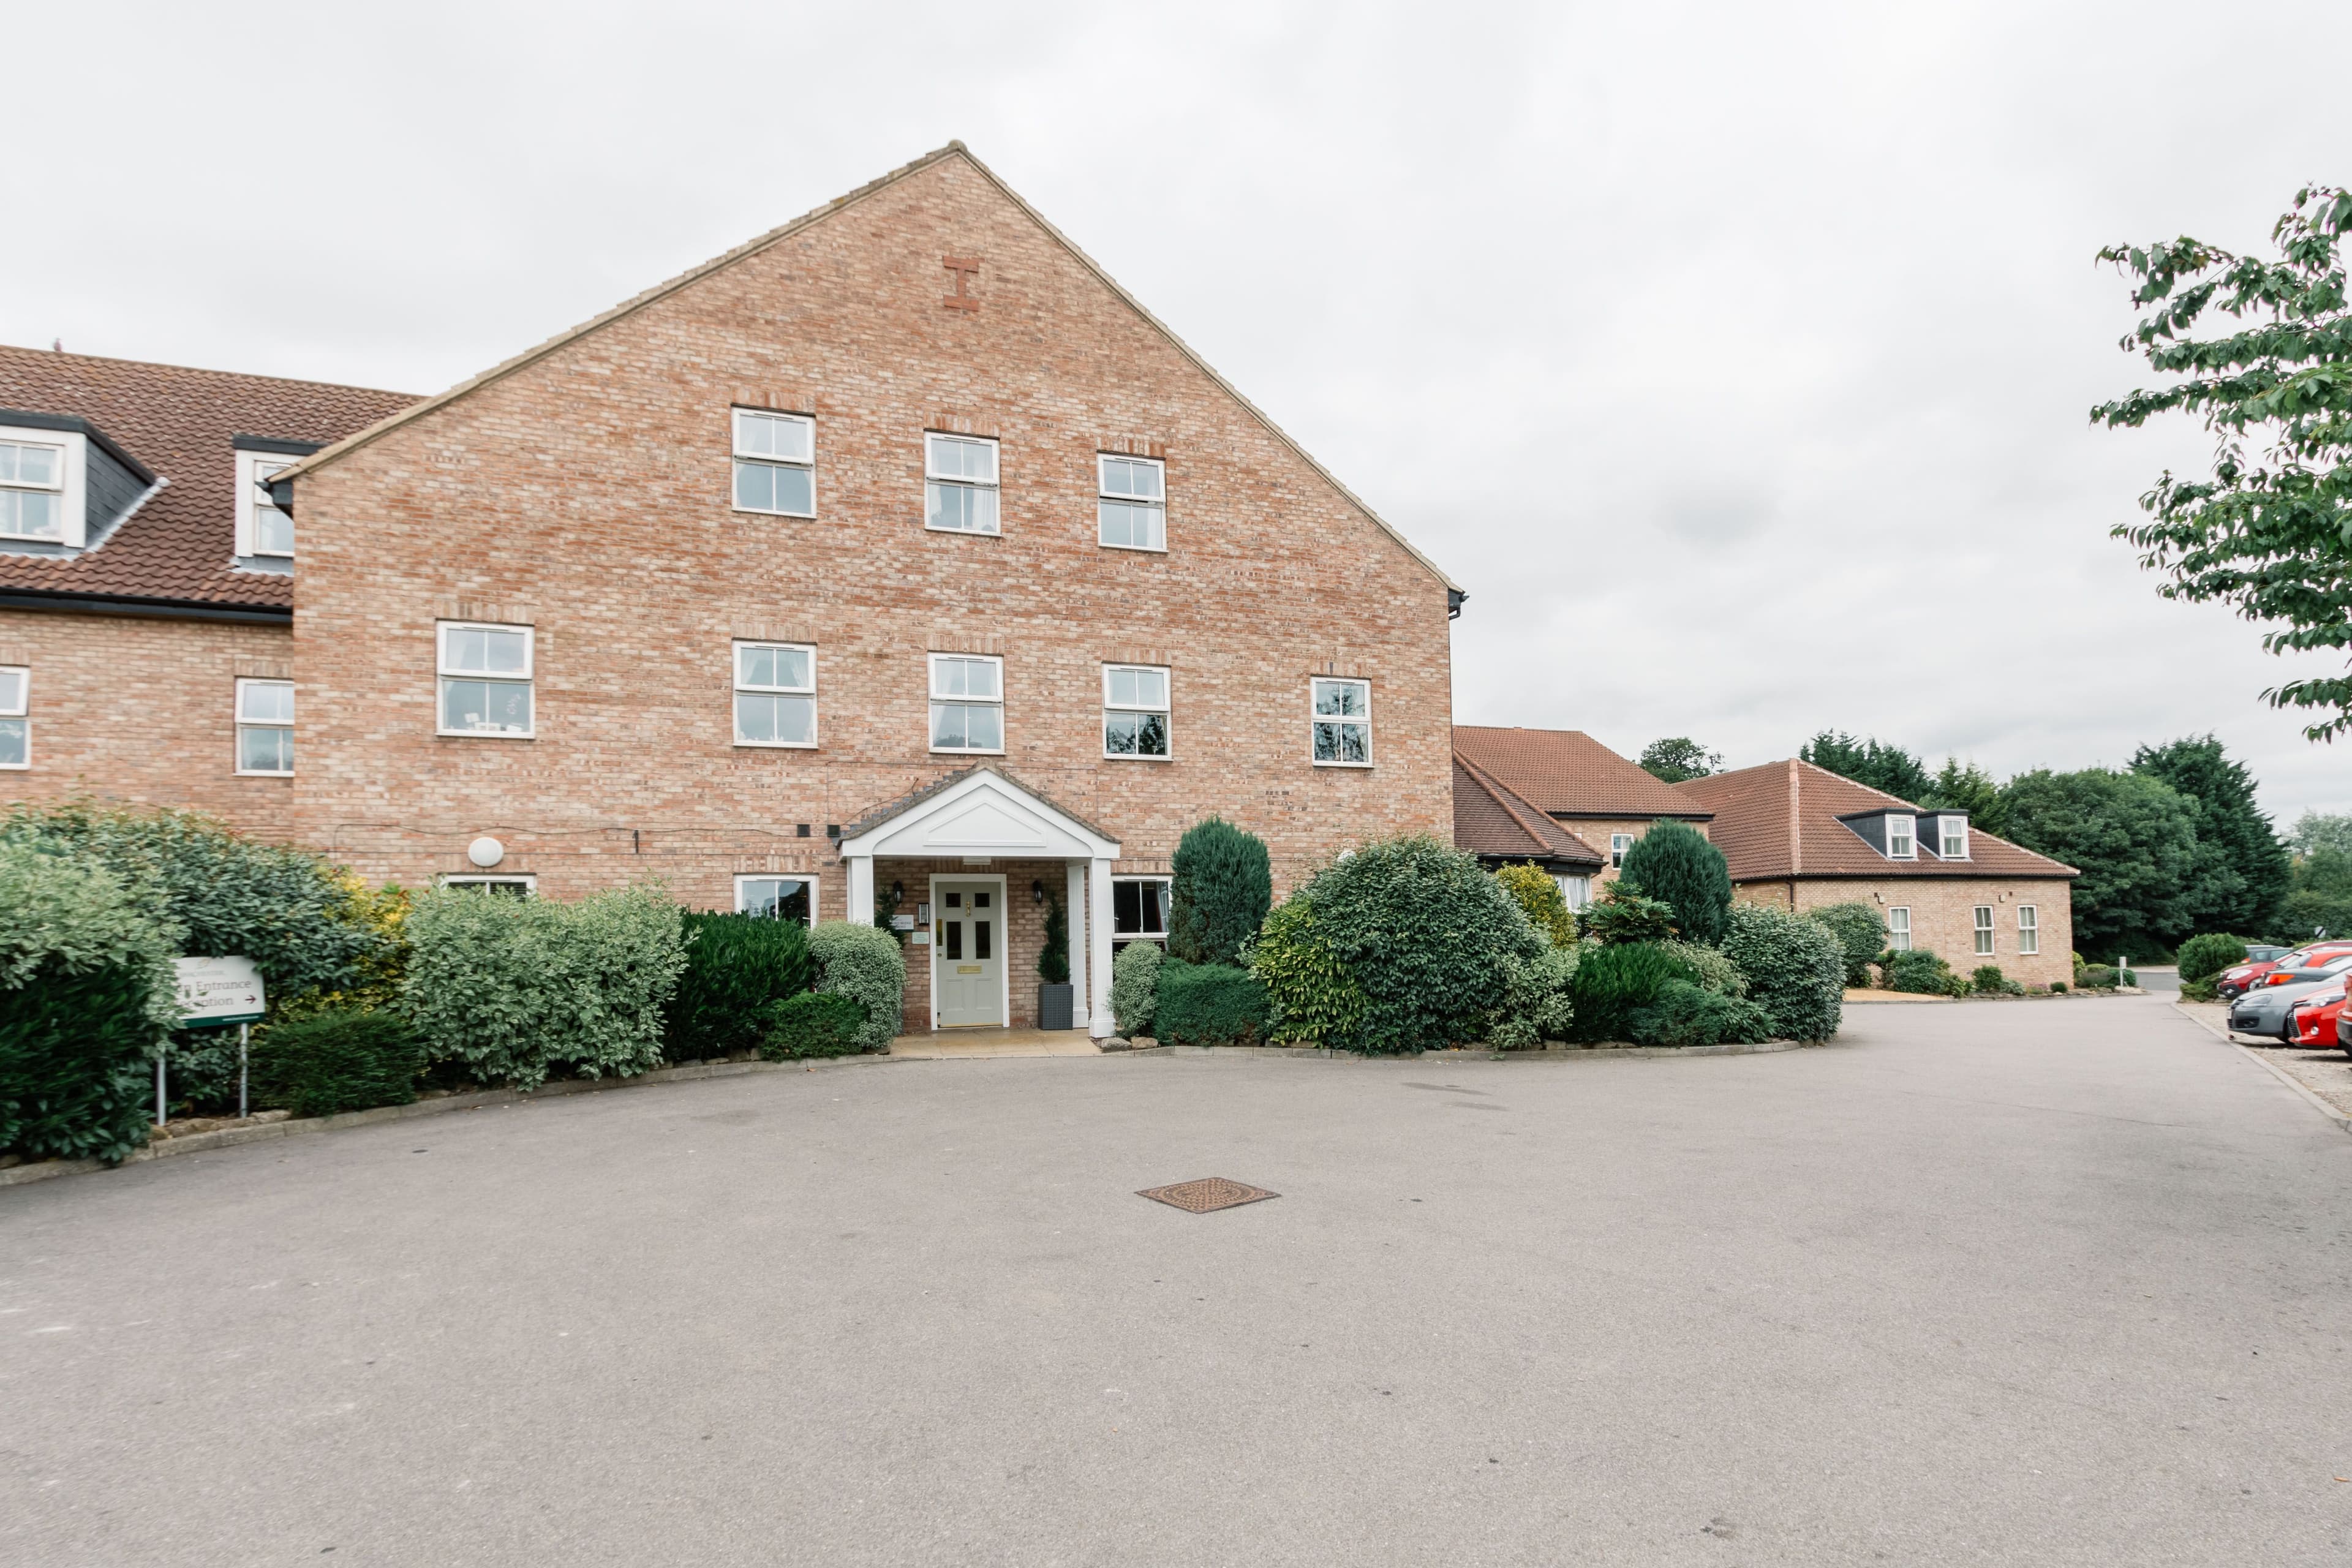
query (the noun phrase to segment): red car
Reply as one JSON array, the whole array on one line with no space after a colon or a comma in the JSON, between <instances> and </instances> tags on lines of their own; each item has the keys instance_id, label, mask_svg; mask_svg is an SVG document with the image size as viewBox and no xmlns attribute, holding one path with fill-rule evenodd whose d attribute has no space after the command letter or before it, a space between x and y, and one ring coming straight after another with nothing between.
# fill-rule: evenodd
<instances>
[{"instance_id":1,"label":"red car","mask_svg":"<svg viewBox=\"0 0 2352 1568\"><path fill-rule=\"evenodd\" d=\"M2316 942L2278 954L2274 958L2231 966L2214 979L2220 994L2224 1001L2233 1000L2251 988L2264 984L2274 971L2295 968L2308 964L2313 960L2352 951L2352 941L2331 940Z\"/></svg>"},{"instance_id":2,"label":"red car","mask_svg":"<svg viewBox=\"0 0 2352 1568\"><path fill-rule=\"evenodd\" d=\"M2339 981L2295 1002L2293 1011L2290 1038L2294 1044L2326 1049L2345 1043L2342 1032L2347 992L2345 981ZM2352 1055L2352 1045L2347 1045L2347 1055Z\"/></svg>"}]
</instances>

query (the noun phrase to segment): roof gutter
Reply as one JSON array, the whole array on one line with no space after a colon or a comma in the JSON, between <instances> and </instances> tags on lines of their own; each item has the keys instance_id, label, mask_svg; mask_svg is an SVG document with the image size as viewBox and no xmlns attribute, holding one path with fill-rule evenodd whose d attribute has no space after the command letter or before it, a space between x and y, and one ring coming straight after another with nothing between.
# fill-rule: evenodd
<instances>
[{"instance_id":1,"label":"roof gutter","mask_svg":"<svg viewBox=\"0 0 2352 1568\"><path fill-rule=\"evenodd\" d=\"M0 609L291 626L292 609L279 606L222 605L194 601L110 595L44 592L39 590L0 590Z\"/></svg>"}]
</instances>

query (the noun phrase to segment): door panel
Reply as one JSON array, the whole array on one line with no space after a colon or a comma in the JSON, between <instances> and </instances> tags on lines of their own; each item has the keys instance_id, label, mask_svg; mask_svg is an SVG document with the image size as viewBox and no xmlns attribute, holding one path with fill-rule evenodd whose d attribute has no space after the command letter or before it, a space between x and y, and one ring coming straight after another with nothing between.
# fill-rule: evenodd
<instances>
[{"instance_id":1,"label":"door panel","mask_svg":"<svg viewBox=\"0 0 2352 1568\"><path fill-rule=\"evenodd\" d=\"M1002 890L997 883L942 881L935 885L933 958L933 980L940 1027L1003 1026Z\"/></svg>"}]
</instances>

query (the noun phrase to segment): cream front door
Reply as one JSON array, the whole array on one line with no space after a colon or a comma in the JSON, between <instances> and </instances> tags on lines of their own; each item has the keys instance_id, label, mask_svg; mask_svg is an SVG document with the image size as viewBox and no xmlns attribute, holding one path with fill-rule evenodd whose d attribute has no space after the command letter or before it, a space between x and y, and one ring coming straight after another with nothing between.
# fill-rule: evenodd
<instances>
[{"instance_id":1,"label":"cream front door","mask_svg":"<svg viewBox=\"0 0 2352 1568\"><path fill-rule=\"evenodd\" d=\"M1002 885L995 882L941 880L934 886L933 981L940 1027L998 1026L1003 1025L1003 920Z\"/></svg>"}]
</instances>

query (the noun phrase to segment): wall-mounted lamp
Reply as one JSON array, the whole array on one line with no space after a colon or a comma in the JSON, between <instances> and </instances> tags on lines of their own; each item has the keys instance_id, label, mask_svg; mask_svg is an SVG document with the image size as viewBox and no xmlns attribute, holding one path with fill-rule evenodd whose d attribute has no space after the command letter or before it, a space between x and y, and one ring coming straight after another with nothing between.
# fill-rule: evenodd
<instances>
[{"instance_id":1,"label":"wall-mounted lamp","mask_svg":"<svg viewBox=\"0 0 2352 1568\"><path fill-rule=\"evenodd\" d=\"M1033 900L1039 905L1044 903L1045 896L1045 889L1042 879L1033 879Z\"/></svg>"},{"instance_id":2,"label":"wall-mounted lamp","mask_svg":"<svg viewBox=\"0 0 2352 1568\"><path fill-rule=\"evenodd\" d=\"M890 899L894 908L903 900L903 886L901 882L894 880L889 889Z\"/></svg>"}]
</instances>

